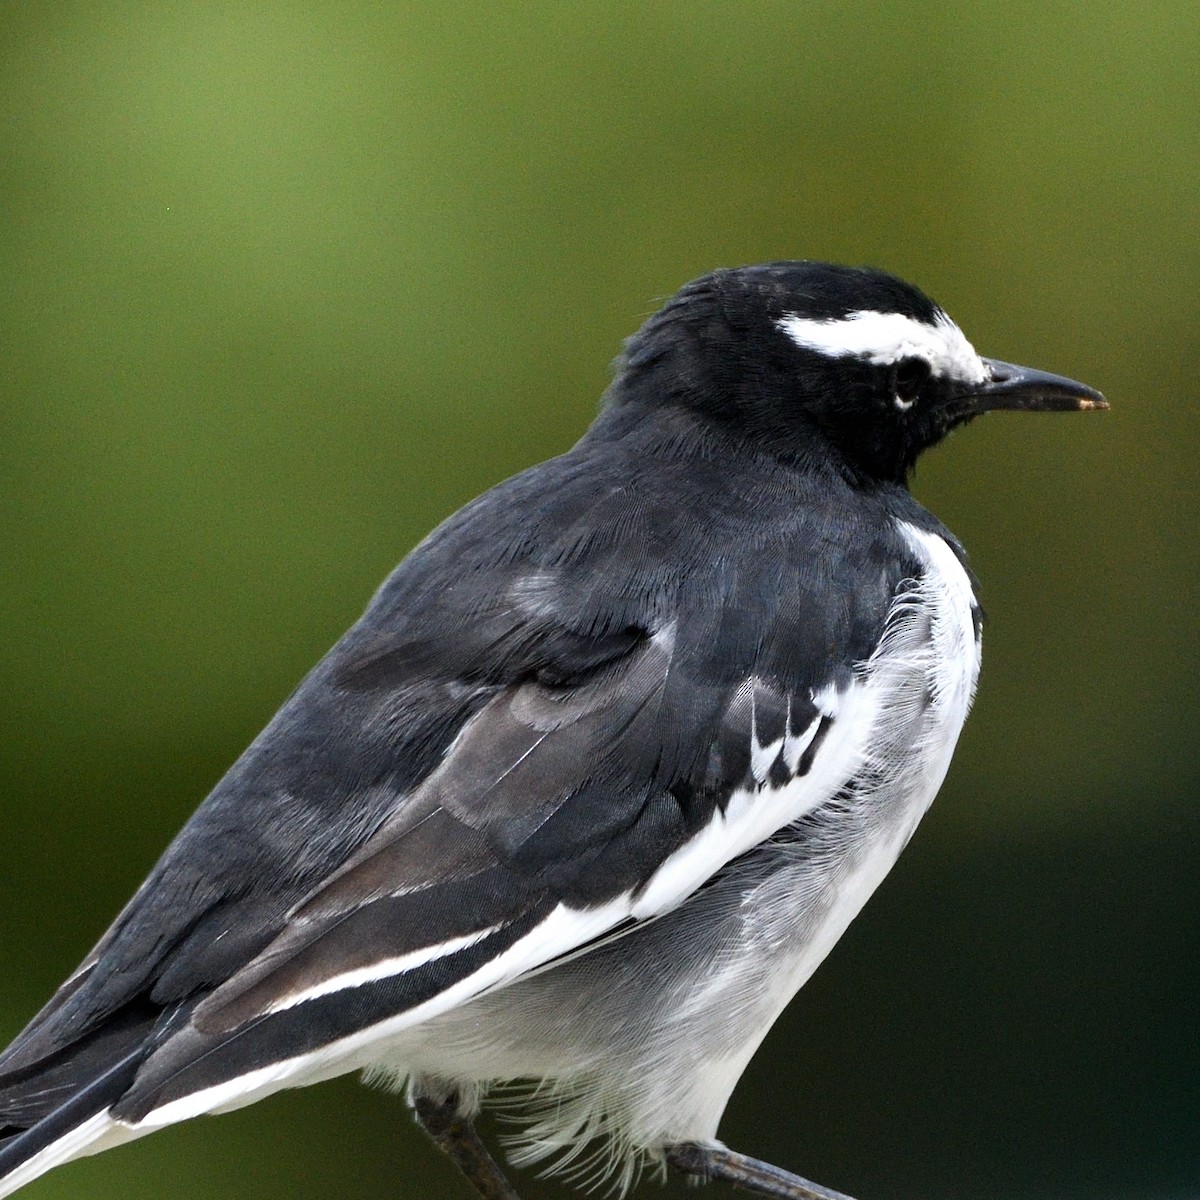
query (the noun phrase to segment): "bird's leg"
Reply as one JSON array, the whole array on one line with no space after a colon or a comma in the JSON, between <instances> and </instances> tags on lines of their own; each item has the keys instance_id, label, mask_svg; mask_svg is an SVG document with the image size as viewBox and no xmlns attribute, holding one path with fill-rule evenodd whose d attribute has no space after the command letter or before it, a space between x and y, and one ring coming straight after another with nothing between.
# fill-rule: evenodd
<instances>
[{"instance_id":1,"label":"bird's leg","mask_svg":"<svg viewBox=\"0 0 1200 1200\"><path fill-rule=\"evenodd\" d=\"M452 1092L444 1097L436 1097L413 1090L408 1098L418 1122L436 1145L448 1155L483 1200L521 1200L485 1146L475 1128L473 1118L463 1114L457 1093Z\"/></svg>"},{"instance_id":2,"label":"bird's leg","mask_svg":"<svg viewBox=\"0 0 1200 1200\"><path fill-rule=\"evenodd\" d=\"M679 1172L702 1179L723 1181L743 1190L779 1200L852 1200L847 1195L824 1187L765 1162L731 1150L721 1145L686 1142L665 1147L664 1154L667 1164Z\"/></svg>"}]
</instances>

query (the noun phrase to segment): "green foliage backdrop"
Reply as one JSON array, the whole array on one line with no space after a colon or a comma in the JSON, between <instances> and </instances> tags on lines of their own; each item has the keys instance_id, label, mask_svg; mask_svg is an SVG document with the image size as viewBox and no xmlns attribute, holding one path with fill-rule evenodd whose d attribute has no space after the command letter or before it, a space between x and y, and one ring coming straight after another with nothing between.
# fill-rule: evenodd
<instances>
[{"instance_id":1,"label":"green foliage backdrop","mask_svg":"<svg viewBox=\"0 0 1200 1200\"><path fill-rule=\"evenodd\" d=\"M871 1200L893 1197L1160 1197L1200 1190L1200 1052L1197 1048L1197 539L1200 7L1190 3L713 3L182 3L65 1L0 8L0 571L0 1042L19 1028L120 907L176 828L408 547L432 524L487 485L570 444L588 422L621 339L678 284L710 267L786 256L886 265L944 302L982 352L1087 379L1114 401L1105 419L989 417L923 463L916 489L971 548L990 613L981 696L942 797L897 871L763 1048L726 1119L727 1139ZM35 1197L447 1197L463 1194L447 1168L420 1144L397 1101L340 1082L184 1128L51 1175L27 1193ZM530 1197L559 1194L554 1186L522 1181Z\"/></svg>"}]
</instances>

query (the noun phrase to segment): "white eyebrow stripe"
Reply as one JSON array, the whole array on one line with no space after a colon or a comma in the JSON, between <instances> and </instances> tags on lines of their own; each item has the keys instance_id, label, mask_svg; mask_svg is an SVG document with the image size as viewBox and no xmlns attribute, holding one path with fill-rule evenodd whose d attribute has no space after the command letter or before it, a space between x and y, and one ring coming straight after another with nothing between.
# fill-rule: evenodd
<instances>
[{"instance_id":1,"label":"white eyebrow stripe","mask_svg":"<svg viewBox=\"0 0 1200 1200\"><path fill-rule=\"evenodd\" d=\"M777 324L798 346L833 357L858 356L878 365L889 365L906 358L920 358L927 362L934 375L974 383L982 382L989 376L982 361L957 325L943 313L931 324L897 313L885 313L868 310L853 312L842 318L814 320L788 313Z\"/></svg>"}]
</instances>

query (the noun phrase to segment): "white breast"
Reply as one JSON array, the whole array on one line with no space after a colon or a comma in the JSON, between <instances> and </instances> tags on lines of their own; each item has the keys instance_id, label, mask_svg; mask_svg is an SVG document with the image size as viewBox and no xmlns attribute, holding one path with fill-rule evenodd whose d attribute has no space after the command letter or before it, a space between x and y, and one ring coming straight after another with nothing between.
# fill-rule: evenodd
<instances>
[{"instance_id":1,"label":"white breast","mask_svg":"<svg viewBox=\"0 0 1200 1200\"><path fill-rule=\"evenodd\" d=\"M929 792L928 804L945 776L959 734L971 706L979 674L981 644L978 632L978 611L970 578L955 552L943 537L902 522L898 529L925 567L924 573L901 598L893 615L893 623L876 659L889 652L888 640L894 641L898 670L910 670L925 681L930 701L919 746L911 748L924 771ZM906 605L924 616L918 638L914 639L904 630Z\"/></svg>"}]
</instances>

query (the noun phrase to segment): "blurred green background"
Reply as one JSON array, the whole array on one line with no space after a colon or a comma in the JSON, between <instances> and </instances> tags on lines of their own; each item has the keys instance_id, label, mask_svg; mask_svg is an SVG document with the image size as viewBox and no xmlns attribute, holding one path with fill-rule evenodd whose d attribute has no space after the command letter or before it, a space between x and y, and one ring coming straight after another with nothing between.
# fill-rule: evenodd
<instances>
[{"instance_id":1,"label":"blurred green background","mask_svg":"<svg viewBox=\"0 0 1200 1200\"><path fill-rule=\"evenodd\" d=\"M727 1140L869 1200L998 1197L1181 1197L1200 1193L1197 688L1200 5L1181 3L520 3L57 3L0 9L0 347L0 614L0 1043L16 1032L107 924L182 821L407 549L434 523L489 484L571 444L589 422L621 339L681 283L709 268L783 256L888 266L940 299L983 353L1086 379L1114 401L1104 418L988 418L924 461L914 490L965 539L991 614L980 697L943 793L900 866L763 1047L722 1126ZM462 1197L466 1193L391 1098L342 1081L187 1126L48 1176L26 1193L36 1198ZM563 1195L559 1185L521 1179L529 1198Z\"/></svg>"}]
</instances>

